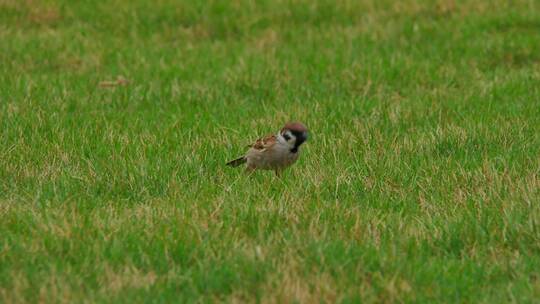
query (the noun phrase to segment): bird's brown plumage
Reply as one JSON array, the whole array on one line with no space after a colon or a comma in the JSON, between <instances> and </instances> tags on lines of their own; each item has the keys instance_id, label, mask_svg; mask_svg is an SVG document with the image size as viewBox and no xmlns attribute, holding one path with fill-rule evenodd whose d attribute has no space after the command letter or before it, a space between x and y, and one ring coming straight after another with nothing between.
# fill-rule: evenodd
<instances>
[{"instance_id":1,"label":"bird's brown plumage","mask_svg":"<svg viewBox=\"0 0 540 304\"><path fill-rule=\"evenodd\" d=\"M269 147L276 143L277 140L275 135L267 135L267 136L257 139L255 143L252 145L249 146L257 150L264 150Z\"/></svg>"},{"instance_id":2,"label":"bird's brown plumage","mask_svg":"<svg viewBox=\"0 0 540 304\"><path fill-rule=\"evenodd\" d=\"M246 171L252 171L256 169L269 170L274 170L277 174L287 167L293 164L298 158L298 148L307 138L307 130L306 126L299 122L290 122L285 125L278 134L273 134L257 139L252 145L248 145L249 149L244 156L238 158L227 163L227 165L234 167L246 163Z\"/></svg>"}]
</instances>

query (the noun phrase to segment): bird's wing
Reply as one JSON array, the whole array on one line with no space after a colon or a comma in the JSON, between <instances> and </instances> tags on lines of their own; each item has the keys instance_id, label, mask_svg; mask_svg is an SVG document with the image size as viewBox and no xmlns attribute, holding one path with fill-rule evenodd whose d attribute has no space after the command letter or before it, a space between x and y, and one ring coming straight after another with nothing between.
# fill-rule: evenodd
<instances>
[{"instance_id":1,"label":"bird's wing","mask_svg":"<svg viewBox=\"0 0 540 304\"><path fill-rule=\"evenodd\" d=\"M263 151L274 145L276 143L277 139L275 135L269 135L262 138L255 140L257 141L253 144L249 146L252 148L261 151Z\"/></svg>"}]
</instances>

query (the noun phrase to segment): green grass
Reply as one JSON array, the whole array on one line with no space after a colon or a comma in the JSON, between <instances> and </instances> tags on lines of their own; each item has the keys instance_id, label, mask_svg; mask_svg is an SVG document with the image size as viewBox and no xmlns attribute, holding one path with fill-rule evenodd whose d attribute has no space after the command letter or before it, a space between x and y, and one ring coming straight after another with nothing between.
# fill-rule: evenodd
<instances>
[{"instance_id":1,"label":"green grass","mask_svg":"<svg viewBox=\"0 0 540 304\"><path fill-rule=\"evenodd\" d=\"M480 303L537 302L540 294L540 4L534 0L402 1L241 1L40 1L0 0L0 303L32 302L257 302L363 302ZM242 153L248 141L277 130L288 120L302 120L312 131L298 162L278 180L271 172L260 172L250 177L223 164ZM122 76L131 81L125 86L102 88L98 83Z\"/></svg>"}]
</instances>

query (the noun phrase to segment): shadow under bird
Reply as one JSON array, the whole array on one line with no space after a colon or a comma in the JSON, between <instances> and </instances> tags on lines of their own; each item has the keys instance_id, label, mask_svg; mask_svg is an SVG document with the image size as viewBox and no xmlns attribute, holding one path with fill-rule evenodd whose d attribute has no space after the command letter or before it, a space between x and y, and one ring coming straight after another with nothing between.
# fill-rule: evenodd
<instances>
[{"instance_id":1,"label":"shadow under bird","mask_svg":"<svg viewBox=\"0 0 540 304\"><path fill-rule=\"evenodd\" d=\"M257 140L251 145L245 155L231 161L227 163L228 166L235 167L246 164L246 172L252 172L258 169L263 170L273 170L279 176L283 170L296 162L299 156L300 150L300 146L308 139L308 131L305 125L299 122L291 122L286 124L277 134L273 134Z\"/></svg>"}]
</instances>

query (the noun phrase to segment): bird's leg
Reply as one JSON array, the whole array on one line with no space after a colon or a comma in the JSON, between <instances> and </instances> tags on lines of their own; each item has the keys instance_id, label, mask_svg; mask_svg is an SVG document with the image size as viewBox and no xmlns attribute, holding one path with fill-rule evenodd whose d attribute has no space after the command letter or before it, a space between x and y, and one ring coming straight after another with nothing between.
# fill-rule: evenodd
<instances>
[{"instance_id":1,"label":"bird's leg","mask_svg":"<svg viewBox=\"0 0 540 304\"><path fill-rule=\"evenodd\" d=\"M277 177L280 178L281 178L281 176L282 170L278 169L275 169L274 171Z\"/></svg>"}]
</instances>

